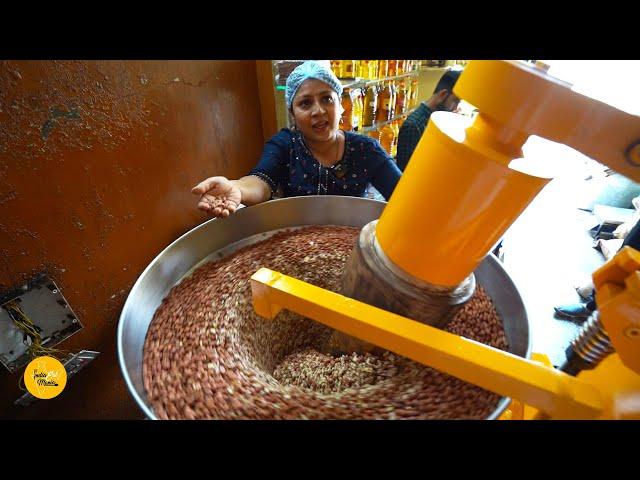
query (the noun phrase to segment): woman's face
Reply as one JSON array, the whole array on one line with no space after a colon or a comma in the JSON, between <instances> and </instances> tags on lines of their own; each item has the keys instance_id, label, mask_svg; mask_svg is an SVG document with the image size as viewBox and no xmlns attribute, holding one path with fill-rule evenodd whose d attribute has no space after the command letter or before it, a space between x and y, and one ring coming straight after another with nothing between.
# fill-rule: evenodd
<instances>
[{"instance_id":1,"label":"woman's face","mask_svg":"<svg viewBox=\"0 0 640 480\"><path fill-rule=\"evenodd\" d=\"M314 79L307 79L300 86L292 102L292 113L297 127L307 140L319 142L334 139L338 128L342 110L337 93L327 83Z\"/></svg>"}]
</instances>

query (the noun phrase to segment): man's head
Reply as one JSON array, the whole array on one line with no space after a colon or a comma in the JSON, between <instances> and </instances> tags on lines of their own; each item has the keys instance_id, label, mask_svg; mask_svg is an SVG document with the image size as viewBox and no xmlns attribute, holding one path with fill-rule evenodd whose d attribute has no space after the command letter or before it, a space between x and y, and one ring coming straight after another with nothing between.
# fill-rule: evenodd
<instances>
[{"instance_id":1,"label":"man's head","mask_svg":"<svg viewBox=\"0 0 640 480\"><path fill-rule=\"evenodd\" d=\"M462 72L455 70L447 70L441 78L438 83L431 98L429 99L428 104L432 110L445 111L453 112L457 109L460 99L453 93L453 89L459 77Z\"/></svg>"}]
</instances>

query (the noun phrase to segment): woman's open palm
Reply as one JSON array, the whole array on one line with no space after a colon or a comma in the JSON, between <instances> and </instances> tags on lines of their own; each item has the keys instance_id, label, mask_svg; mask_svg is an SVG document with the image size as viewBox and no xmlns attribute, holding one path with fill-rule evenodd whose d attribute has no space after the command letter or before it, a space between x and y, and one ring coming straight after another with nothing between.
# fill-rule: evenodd
<instances>
[{"instance_id":1,"label":"woman's open palm","mask_svg":"<svg viewBox=\"0 0 640 480\"><path fill-rule=\"evenodd\" d=\"M201 196L197 206L200 209L216 217L227 217L232 213L236 211L241 202L242 197L241 190L231 181L224 177L211 177L201 182L192 189L192 193Z\"/></svg>"}]
</instances>

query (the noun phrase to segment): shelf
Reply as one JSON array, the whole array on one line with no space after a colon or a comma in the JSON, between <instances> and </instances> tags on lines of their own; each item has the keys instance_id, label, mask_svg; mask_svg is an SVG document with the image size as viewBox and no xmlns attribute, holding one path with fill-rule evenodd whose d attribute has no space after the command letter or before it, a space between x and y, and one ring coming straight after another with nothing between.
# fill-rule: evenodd
<instances>
[{"instance_id":1,"label":"shelf","mask_svg":"<svg viewBox=\"0 0 640 480\"><path fill-rule=\"evenodd\" d=\"M382 122L374 123L374 125L366 127L362 127L362 128L358 130L352 132L363 134L383 127L388 124L405 117L409 115L415 111L415 107L414 109L406 113L399 115L394 116L391 120L389 120Z\"/></svg>"},{"instance_id":2,"label":"shelf","mask_svg":"<svg viewBox=\"0 0 640 480\"><path fill-rule=\"evenodd\" d=\"M341 78L339 79L344 89L345 88L351 88L357 86L365 86L365 87L369 85L383 82L411 76L416 76L420 73L418 71L411 72L399 75L375 79L349 78ZM276 85L275 89L282 91L286 90L286 85Z\"/></svg>"},{"instance_id":3,"label":"shelf","mask_svg":"<svg viewBox=\"0 0 640 480\"><path fill-rule=\"evenodd\" d=\"M442 71L451 69L451 66L448 66L446 65L442 67L424 66L420 66L419 69L421 71Z\"/></svg>"},{"instance_id":4,"label":"shelf","mask_svg":"<svg viewBox=\"0 0 640 480\"><path fill-rule=\"evenodd\" d=\"M357 86L367 86L373 84L389 81L405 77L414 76L418 75L418 71L411 72L399 75L391 76L375 79L368 79L356 78L352 79L346 78L340 78L343 88L349 88Z\"/></svg>"}]
</instances>

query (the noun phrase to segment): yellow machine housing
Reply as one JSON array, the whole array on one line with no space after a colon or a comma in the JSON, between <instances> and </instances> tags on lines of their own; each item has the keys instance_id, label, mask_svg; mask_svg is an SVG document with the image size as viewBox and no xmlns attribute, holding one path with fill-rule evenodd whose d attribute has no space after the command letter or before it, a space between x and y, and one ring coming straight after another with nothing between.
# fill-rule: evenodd
<instances>
[{"instance_id":1,"label":"yellow machine housing","mask_svg":"<svg viewBox=\"0 0 640 480\"><path fill-rule=\"evenodd\" d=\"M522 61L471 61L454 88L454 93L478 108L480 113L472 122L446 111L434 113L405 171L377 224L376 237L386 256L405 272L434 285L454 286L471 274L497 241L550 179L513 167L512 161L523 156L521 147L530 135L534 134L572 147L635 180L640 180L640 119L570 90L565 83ZM284 307L353 336L515 400L500 418L509 419L551 418L640 418L640 253L627 247L593 274L599 310L590 320L591 336L576 340L576 351L587 357L594 351L600 355L591 366L574 376L554 368L544 354L534 354L531 361L308 284L263 268L252 276L254 308L261 315L271 319Z\"/></svg>"}]
</instances>

